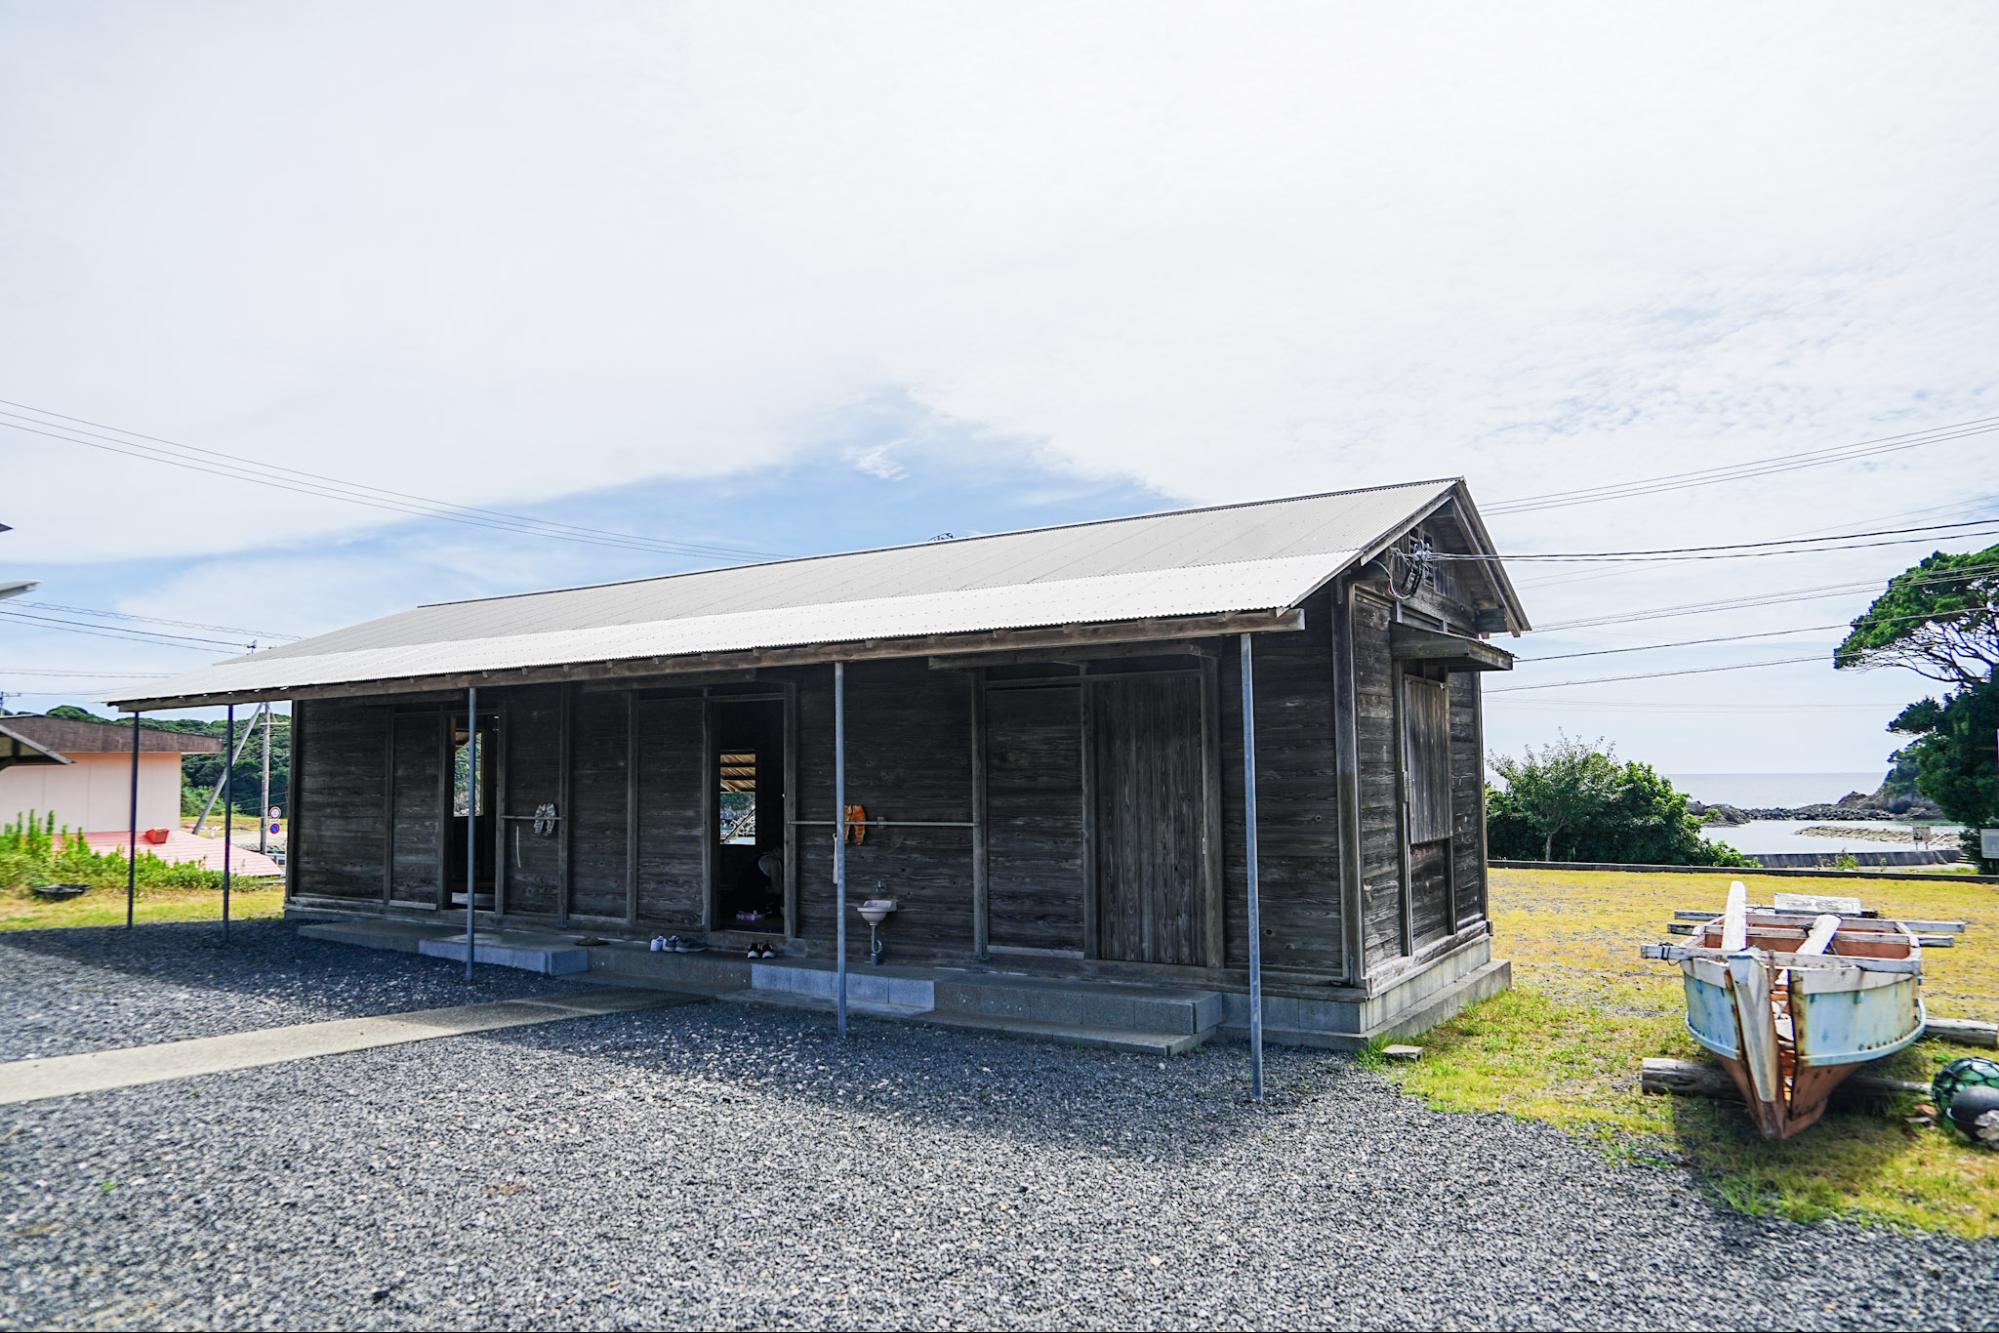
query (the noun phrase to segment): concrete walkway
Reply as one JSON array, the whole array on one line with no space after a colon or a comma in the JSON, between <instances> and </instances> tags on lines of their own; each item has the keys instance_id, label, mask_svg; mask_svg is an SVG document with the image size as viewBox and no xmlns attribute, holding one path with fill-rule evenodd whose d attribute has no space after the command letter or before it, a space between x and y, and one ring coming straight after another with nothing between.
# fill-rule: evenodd
<instances>
[{"instance_id":1,"label":"concrete walkway","mask_svg":"<svg viewBox=\"0 0 1999 1333\"><path fill-rule=\"evenodd\" d=\"M387 1015L286 1026L228 1035L0 1064L0 1105L45 1099L295 1061L377 1047L689 1003L702 997L633 988L609 988L567 992L545 998L465 1005Z\"/></svg>"}]
</instances>

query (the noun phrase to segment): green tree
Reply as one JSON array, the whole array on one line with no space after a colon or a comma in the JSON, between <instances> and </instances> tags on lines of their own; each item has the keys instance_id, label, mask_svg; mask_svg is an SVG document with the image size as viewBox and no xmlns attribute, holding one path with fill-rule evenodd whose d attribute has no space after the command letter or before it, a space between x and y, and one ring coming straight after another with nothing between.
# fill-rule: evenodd
<instances>
[{"instance_id":1,"label":"green tree","mask_svg":"<svg viewBox=\"0 0 1999 1333\"><path fill-rule=\"evenodd\" d=\"M1999 821L1999 764L1995 764L1995 735L1999 733L1999 686L1993 674L1999 666L1999 545L1972 554L1934 554L1890 581L1886 589L1852 625L1849 635L1835 652L1836 669L1894 664L1953 687L1941 699L1926 698L1906 707L1887 726L1891 732L1915 738L1893 755L1898 770L1913 762L1916 787L1951 819L1968 826L1967 850L1976 855L1976 829Z\"/></svg>"},{"instance_id":2,"label":"green tree","mask_svg":"<svg viewBox=\"0 0 1999 1333\"><path fill-rule=\"evenodd\" d=\"M1689 812L1687 798L1650 764L1619 761L1608 747L1564 738L1537 751L1531 747L1518 759L1501 755L1492 765L1508 786L1488 791L1488 847L1494 857L1518 859L1571 860L1625 864L1740 865L1746 859L1725 844L1708 842L1700 836L1700 820Z\"/></svg>"},{"instance_id":3,"label":"green tree","mask_svg":"<svg viewBox=\"0 0 1999 1333\"><path fill-rule=\"evenodd\" d=\"M1613 755L1594 745L1564 737L1537 752L1529 745L1519 759L1502 755L1492 760L1492 767L1508 784L1500 796L1502 817L1517 822L1541 843L1541 860L1552 861L1557 838L1573 834L1585 821L1609 806L1618 794L1619 774Z\"/></svg>"},{"instance_id":4,"label":"green tree","mask_svg":"<svg viewBox=\"0 0 1999 1333\"><path fill-rule=\"evenodd\" d=\"M1961 689L1989 682L1999 664L1999 544L1978 552L1957 554L1935 553L1889 581L1886 590L1856 619L1834 657L1835 669L1895 665Z\"/></svg>"}]
</instances>

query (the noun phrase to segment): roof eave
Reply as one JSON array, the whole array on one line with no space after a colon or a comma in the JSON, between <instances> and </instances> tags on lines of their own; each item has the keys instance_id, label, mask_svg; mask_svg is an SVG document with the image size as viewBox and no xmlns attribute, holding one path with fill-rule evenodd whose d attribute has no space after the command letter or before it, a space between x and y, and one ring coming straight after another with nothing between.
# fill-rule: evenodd
<instances>
[{"instance_id":1,"label":"roof eave","mask_svg":"<svg viewBox=\"0 0 1999 1333\"><path fill-rule=\"evenodd\" d=\"M232 704L309 699L417 694L473 686L527 685L567 681L659 678L755 668L1003 651L1031 648L1057 649L1087 643L1126 643L1250 633L1295 632L1305 628L1300 596L1287 607L1130 620L999 629L681 655L607 659L467 672L442 672L314 685L282 685L238 691L107 699L108 705L129 714Z\"/></svg>"}]
</instances>

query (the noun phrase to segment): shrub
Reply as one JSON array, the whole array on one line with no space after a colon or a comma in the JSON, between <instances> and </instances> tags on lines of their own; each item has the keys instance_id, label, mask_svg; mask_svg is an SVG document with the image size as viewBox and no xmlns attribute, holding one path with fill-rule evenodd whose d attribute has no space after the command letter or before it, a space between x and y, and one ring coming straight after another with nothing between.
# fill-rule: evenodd
<instances>
[{"instance_id":1,"label":"shrub","mask_svg":"<svg viewBox=\"0 0 1999 1333\"><path fill-rule=\"evenodd\" d=\"M102 852L93 851L80 830L56 827L54 814L44 817L32 810L0 827L0 890L15 891L49 883L84 883L96 887L122 886L127 880L127 860L123 848ZM141 851L136 866L136 880L140 886L187 889L220 889L222 874L195 863L167 863L152 853Z\"/></svg>"}]
</instances>

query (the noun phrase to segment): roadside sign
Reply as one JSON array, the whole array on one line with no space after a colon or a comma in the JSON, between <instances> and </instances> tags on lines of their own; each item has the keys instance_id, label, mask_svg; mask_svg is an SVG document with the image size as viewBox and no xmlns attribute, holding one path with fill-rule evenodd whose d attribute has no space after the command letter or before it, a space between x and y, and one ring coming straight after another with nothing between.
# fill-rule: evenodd
<instances>
[{"instance_id":1,"label":"roadside sign","mask_svg":"<svg viewBox=\"0 0 1999 1333\"><path fill-rule=\"evenodd\" d=\"M1986 859L1999 859L1999 829L1989 829L1981 829L1981 856Z\"/></svg>"},{"instance_id":2,"label":"roadside sign","mask_svg":"<svg viewBox=\"0 0 1999 1333\"><path fill-rule=\"evenodd\" d=\"M281 807L274 805L268 809L268 817L273 820L281 819L282 813Z\"/></svg>"}]
</instances>

